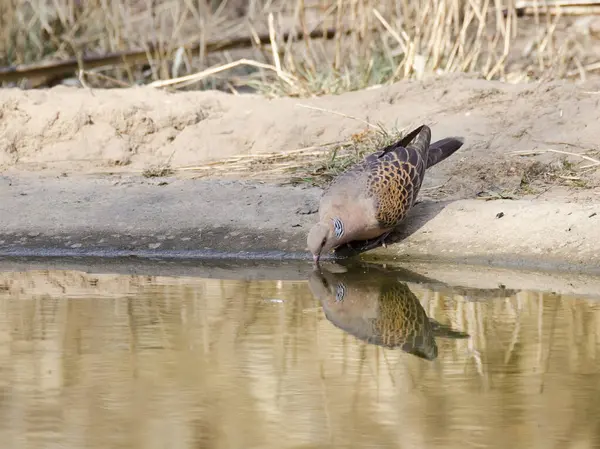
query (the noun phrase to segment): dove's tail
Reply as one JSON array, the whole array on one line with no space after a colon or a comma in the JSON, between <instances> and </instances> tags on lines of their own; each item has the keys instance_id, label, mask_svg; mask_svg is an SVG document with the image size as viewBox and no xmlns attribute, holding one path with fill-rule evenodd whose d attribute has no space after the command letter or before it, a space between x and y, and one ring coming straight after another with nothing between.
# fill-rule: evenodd
<instances>
[{"instance_id":1,"label":"dove's tail","mask_svg":"<svg viewBox=\"0 0 600 449\"><path fill-rule=\"evenodd\" d=\"M470 338L469 334L459 331L453 329L449 326L438 322L430 318L430 322L432 326L435 337L446 338L461 339Z\"/></svg>"},{"instance_id":2,"label":"dove's tail","mask_svg":"<svg viewBox=\"0 0 600 449\"><path fill-rule=\"evenodd\" d=\"M450 156L460 148L464 144L464 140L462 138L454 137L450 137L439 140L433 143L429 146L427 168L429 168Z\"/></svg>"}]
</instances>

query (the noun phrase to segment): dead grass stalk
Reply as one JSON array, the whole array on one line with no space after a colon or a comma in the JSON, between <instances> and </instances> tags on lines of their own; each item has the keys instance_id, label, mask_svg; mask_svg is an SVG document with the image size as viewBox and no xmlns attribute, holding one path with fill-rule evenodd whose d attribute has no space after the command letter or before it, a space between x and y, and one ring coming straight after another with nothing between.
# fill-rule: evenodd
<instances>
[{"instance_id":1,"label":"dead grass stalk","mask_svg":"<svg viewBox=\"0 0 600 449\"><path fill-rule=\"evenodd\" d=\"M382 127L367 127L362 131L353 135L346 141L328 143L317 147L313 146L290 151L260 154L237 156L196 166L172 168L177 172L193 172L196 177L218 176L223 177L241 177L250 179L257 175L262 180L270 180L292 185L305 184L322 187L326 186L333 178L364 158L366 154L373 152L398 140L402 137L403 133L399 130L387 131Z\"/></svg>"},{"instance_id":2,"label":"dead grass stalk","mask_svg":"<svg viewBox=\"0 0 600 449\"><path fill-rule=\"evenodd\" d=\"M156 87L235 89L234 85L250 87L270 96L290 95L299 97L339 93L410 78L421 79L427 75L457 72L477 73L488 79L512 79L510 57L523 20L512 1L506 7L498 0L423 0L411 1L381 0L376 4L370 0L322 0L310 4L304 0L256 0L245 2L235 0L203 2L164 0L107 1L103 0L0 0L0 64L13 66L43 61L61 61L75 57L80 63L79 70L92 71L83 61L91 55L124 54L133 49L141 49L141 55L112 59L109 67L96 67L106 78L88 76L89 87L102 87L102 82L117 80L117 85L151 84ZM556 46L555 35L561 17L560 11L542 23L539 8L535 12L537 33L527 51L537 60L540 70L580 77L597 68L583 61L572 41ZM320 29L329 40L310 36ZM222 51L213 43L217 38L224 42ZM239 47L229 44L244 41Z\"/></svg>"}]
</instances>

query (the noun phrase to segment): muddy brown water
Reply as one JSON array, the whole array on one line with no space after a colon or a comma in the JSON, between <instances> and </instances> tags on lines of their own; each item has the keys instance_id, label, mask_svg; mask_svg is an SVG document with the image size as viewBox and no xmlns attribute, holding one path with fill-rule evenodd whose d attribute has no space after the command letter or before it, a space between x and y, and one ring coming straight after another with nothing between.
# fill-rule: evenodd
<instances>
[{"instance_id":1,"label":"muddy brown water","mask_svg":"<svg viewBox=\"0 0 600 449\"><path fill-rule=\"evenodd\" d=\"M594 298L562 295L546 291L497 288L483 290L454 286L403 271L333 267L316 272L304 267L288 279L211 278L136 269L128 273L112 273L104 267L99 273L20 264L0 272L0 435L5 448L334 448L595 447L600 444L600 389L600 303Z\"/></svg>"}]
</instances>

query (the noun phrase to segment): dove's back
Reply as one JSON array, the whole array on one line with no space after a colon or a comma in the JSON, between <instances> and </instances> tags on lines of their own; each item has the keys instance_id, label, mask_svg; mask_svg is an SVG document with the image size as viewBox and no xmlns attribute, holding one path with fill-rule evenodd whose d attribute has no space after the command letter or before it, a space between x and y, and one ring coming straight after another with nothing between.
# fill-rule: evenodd
<instances>
[{"instance_id":1,"label":"dove's back","mask_svg":"<svg viewBox=\"0 0 600 449\"><path fill-rule=\"evenodd\" d=\"M428 163L428 156L431 134L429 127L422 125L397 142L381 150L371 154L335 179L323 195L321 209L326 212L332 207L351 213L353 209L362 208L365 216L376 222L379 228L393 228L402 220L417 198Z\"/></svg>"}]
</instances>

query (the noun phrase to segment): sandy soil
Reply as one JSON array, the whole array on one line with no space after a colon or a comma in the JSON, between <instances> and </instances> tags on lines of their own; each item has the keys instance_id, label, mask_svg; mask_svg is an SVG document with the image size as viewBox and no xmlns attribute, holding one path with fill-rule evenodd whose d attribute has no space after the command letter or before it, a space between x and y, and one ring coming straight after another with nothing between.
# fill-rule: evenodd
<instances>
[{"instance_id":1,"label":"sandy soil","mask_svg":"<svg viewBox=\"0 0 600 449\"><path fill-rule=\"evenodd\" d=\"M600 81L591 81L584 85L562 83L512 85L483 81L462 76L452 76L420 82L403 82L388 87L306 100L287 98L269 100L253 95L234 95L217 92L170 93L146 88L123 90L93 90L59 87L46 90L22 91L11 89L0 91L0 167L5 170L57 173L139 172L149 166L171 161L172 168L191 167L231 156L286 151L344 140L366 128L362 122L330 113L298 107L300 103L336 111L390 127L409 128L425 122L432 127L434 139L453 134L463 136L467 142L459 153L430 171L424 187L444 186L423 192L437 199L471 198L482 190L514 194L526 177L529 187L516 192L521 196L529 194L537 198L593 199L600 179L595 171L565 173L559 161L564 155L548 153L538 156L515 156L510 152L553 149L578 153L597 149L597 124L600 118L600 95L591 92L600 91ZM571 163L590 164L587 160L569 156ZM260 177L250 165L245 176ZM201 176L193 171L181 171L179 176Z\"/></svg>"},{"instance_id":2,"label":"sandy soil","mask_svg":"<svg viewBox=\"0 0 600 449\"><path fill-rule=\"evenodd\" d=\"M395 257L404 252L415 254L489 257L527 255L583 265L597 262L600 245L593 242L600 177L595 168L581 168L594 162L580 157L548 152L535 156L517 156L512 151L557 150L597 157L598 123L600 119L600 81L589 81L584 86L560 82L520 85L486 82L461 75L418 82L409 82L341 95L302 100L289 98L269 100L253 95L236 96L219 92L171 93L144 88L125 90L90 90L61 87L37 91L2 90L0 96L1 225L0 246L6 254L18 248L35 248L53 241L63 250L145 250L165 249L170 241L180 242L172 250L254 250L304 252L305 234L315 218L320 189L304 186L282 186L277 182L261 183L262 164L248 164L247 170L230 175L252 180L218 180L224 174L182 169L167 178L144 179L139 173L149 166L170 160L173 168L193 167L233 156L292 150L344 140L366 128L362 122L331 113L298 107L302 103L402 129L425 123L432 127L434 139L454 134L465 138L466 144L454 155L428 172L408 240L387 253ZM573 227L573 217L582 216L585 224ZM158 236L171 232L171 240L157 240ZM488 229L495 233L493 238L483 238ZM486 203L481 197L503 200ZM502 220L495 217L499 210L506 215ZM467 238L475 239L472 245L465 244ZM452 249L442 252L440 244ZM572 211L568 203L578 203Z\"/></svg>"},{"instance_id":3,"label":"sandy soil","mask_svg":"<svg viewBox=\"0 0 600 449\"><path fill-rule=\"evenodd\" d=\"M168 178L147 180L138 176L110 175L78 175L41 178L33 174L0 176L0 256L123 256L195 258L295 260L311 258L306 250L306 234L316 219L320 188L283 186L245 181L203 179L199 180ZM587 201L573 202L528 199L483 201L477 198L445 201L424 200L415 206L405 221L390 238L398 243L361 254L364 259L383 261L430 259L490 265L600 273L600 241L597 237L600 203ZM349 251L343 255L357 255Z\"/></svg>"}]
</instances>

